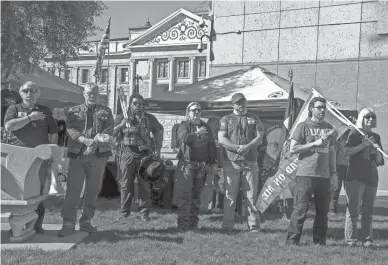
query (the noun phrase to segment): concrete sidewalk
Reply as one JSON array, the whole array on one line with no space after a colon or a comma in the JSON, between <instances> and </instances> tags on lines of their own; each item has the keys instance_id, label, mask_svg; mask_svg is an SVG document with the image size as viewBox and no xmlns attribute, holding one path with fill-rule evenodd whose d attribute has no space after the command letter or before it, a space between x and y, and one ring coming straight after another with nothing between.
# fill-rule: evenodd
<instances>
[{"instance_id":1,"label":"concrete sidewalk","mask_svg":"<svg viewBox=\"0 0 388 265\"><path fill-rule=\"evenodd\" d=\"M30 238L23 242L15 243L9 241L10 234L9 230L10 228L9 224L1 223L1 250L9 249L26 248L35 248L41 249L46 251L55 250L67 250L75 247L77 243L79 243L88 236L88 233L78 231L74 234L70 236L66 237L57 237L57 232L61 229L62 225L58 224L43 224L43 228L47 231L42 235L36 234Z\"/></svg>"}]
</instances>

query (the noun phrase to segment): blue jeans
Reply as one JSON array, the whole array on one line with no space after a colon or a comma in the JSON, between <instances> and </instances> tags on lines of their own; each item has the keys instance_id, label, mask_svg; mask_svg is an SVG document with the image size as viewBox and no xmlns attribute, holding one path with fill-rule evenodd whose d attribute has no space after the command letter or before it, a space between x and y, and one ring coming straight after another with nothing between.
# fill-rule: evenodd
<instances>
[{"instance_id":1,"label":"blue jeans","mask_svg":"<svg viewBox=\"0 0 388 265\"><path fill-rule=\"evenodd\" d=\"M178 217L178 226L186 229L192 227L197 227L199 219L198 216L201 203L201 194L205 184L206 178L206 173L204 165L202 163L190 162L185 162L182 170L183 172L182 176L178 183L178 209L177 213Z\"/></svg>"},{"instance_id":2,"label":"blue jeans","mask_svg":"<svg viewBox=\"0 0 388 265\"><path fill-rule=\"evenodd\" d=\"M347 205L345 225L345 239L346 243L358 241L358 231L357 226L360 208L361 207L362 216L361 217L361 241L364 242L373 240L372 219L377 190L377 187L368 185L362 182L358 181L349 181L345 183Z\"/></svg>"},{"instance_id":3,"label":"blue jeans","mask_svg":"<svg viewBox=\"0 0 388 265\"><path fill-rule=\"evenodd\" d=\"M256 161L237 161L233 162L229 161L224 161L223 165L225 180L224 215L222 225L223 228L228 229L233 229L234 225L235 212L236 206L237 196L240 190L241 190L244 200L245 198L248 211L248 229L260 229L260 215L252 209L256 202L258 197L259 179L259 169Z\"/></svg>"},{"instance_id":4,"label":"blue jeans","mask_svg":"<svg viewBox=\"0 0 388 265\"><path fill-rule=\"evenodd\" d=\"M297 181L294 190L294 208L291 217L290 223L288 228L287 243L299 245L304 224L309 206L311 197L314 193L316 212L313 228L313 242L318 244L325 245L326 243L326 237L328 225L328 219L327 215L329 210L330 198L330 179L317 177L303 176L297 176Z\"/></svg>"},{"instance_id":5,"label":"blue jeans","mask_svg":"<svg viewBox=\"0 0 388 265\"><path fill-rule=\"evenodd\" d=\"M85 190L83 202L82 215L80 219L80 224L89 222L94 217L96 201L101 188L105 167L108 157L86 156L82 155L76 159L70 158L69 164L66 195L61 213L63 219L64 225L70 226L74 226L76 222L77 212L77 208L80 198L80 196L85 179Z\"/></svg>"}]
</instances>

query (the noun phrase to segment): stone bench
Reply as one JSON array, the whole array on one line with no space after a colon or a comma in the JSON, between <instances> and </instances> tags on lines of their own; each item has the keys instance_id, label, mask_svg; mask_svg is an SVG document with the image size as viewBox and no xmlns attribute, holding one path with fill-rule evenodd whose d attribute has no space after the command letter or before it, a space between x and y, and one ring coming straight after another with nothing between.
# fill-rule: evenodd
<instances>
[{"instance_id":1,"label":"stone bench","mask_svg":"<svg viewBox=\"0 0 388 265\"><path fill-rule=\"evenodd\" d=\"M47 196L50 186L51 176L48 169L45 176L39 176L39 171L42 164L45 160L53 159L63 155L63 149L55 145L48 144L38 146L33 148L20 147L1 143L1 222L9 222L11 229L11 233L10 242L21 242L34 235L35 231L33 228L38 216L35 211L37 207ZM40 191L43 184L44 186L43 192ZM46 183L41 183L41 178Z\"/></svg>"}]
</instances>

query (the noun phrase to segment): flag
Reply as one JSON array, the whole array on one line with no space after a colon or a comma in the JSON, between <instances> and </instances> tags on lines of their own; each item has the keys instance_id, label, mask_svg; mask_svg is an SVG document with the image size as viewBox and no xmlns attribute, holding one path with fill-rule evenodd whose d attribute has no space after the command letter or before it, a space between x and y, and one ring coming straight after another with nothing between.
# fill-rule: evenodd
<instances>
[{"instance_id":1,"label":"flag","mask_svg":"<svg viewBox=\"0 0 388 265\"><path fill-rule=\"evenodd\" d=\"M278 169L274 176L270 177L264 185L259 195L256 205L257 210L263 213L271 204L289 185L295 181L298 157L298 154L294 154L290 155L288 151L288 146L283 144L282 156L280 160ZM336 133L337 139L344 133L347 131L351 123L349 120L345 119L341 116L336 108L327 105L327 110L324 120L331 124ZM313 89L311 94L304 104L289 133L291 135L298 124L306 120L308 116L308 107L312 98L317 97L322 97L317 91ZM286 142L290 140L289 136Z\"/></svg>"},{"instance_id":2,"label":"flag","mask_svg":"<svg viewBox=\"0 0 388 265\"><path fill-rule=\"evenodd\" d=\"M297 118L298 114L298 102L294 95L294 84L291 80L291 82L288 99L287 107L285 112L281 135L279 141L279 147L278 156L275 164L278 168L278 166L283 160L289 150L290 140L286 140L289 138L289 133L293 125ZM289 188L283 190L282 194L279 194L281 199L293 198L292 193L289 186Z\"/></svg>"},{"instance_id":3,"label":"flag","mask_svg":"<svg viewBox=\"0 0 388 265\"><path fill-rule=\"evenodd\" d=\"M110 34L110 29L111 17L109 17L108 24L100 42L98 45L97 50L97 58L95 70L94 75L96 79L96 83L100 80L101 76L102 69L102 65L105 54L105 50L109 48Z\"/></svg>"},{"instance_id":4,"label":"flag","mask_svg":"<svg viewBox=\"0 0 388 265\"><path fill-rule=\"evenodd\" d=\"M294 123L297 118L298 112L298 102L296 98L294 97L294 93L293 82L291 82L287 106L284 117L282 132L279 141L279 147L283 147L279 150L277 161L279 163L281 159L282 155L282 151L288 150L289 145L289 141L287 141L289 134L290 131Z\"/></svg>"}]
</instances>

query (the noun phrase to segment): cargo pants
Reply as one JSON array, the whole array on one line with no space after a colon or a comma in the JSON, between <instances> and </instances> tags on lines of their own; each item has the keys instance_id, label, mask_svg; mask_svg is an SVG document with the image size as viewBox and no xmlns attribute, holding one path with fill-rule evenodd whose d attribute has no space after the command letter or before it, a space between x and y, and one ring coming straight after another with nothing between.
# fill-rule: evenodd
<instances>
[{"instance_id":1,"label":"cargo pants","mask_svg":"<svg viewBox=\"0 0 388 265\"><path fill-rule=\"evenodd\" d=\"M229 161L224 161L223 166L225 181L224 215L222 223L222 227L229 230L233 229L234 225L235 212L236 206L237 196L241 188L243 197L245 199L248 210L248 229L260 229L260 218L259 213L254 211L252 206L255 205L258 197L259 179L259 171L257 161L237 161L233 162Z\"/></svg>"}]
</instances>

